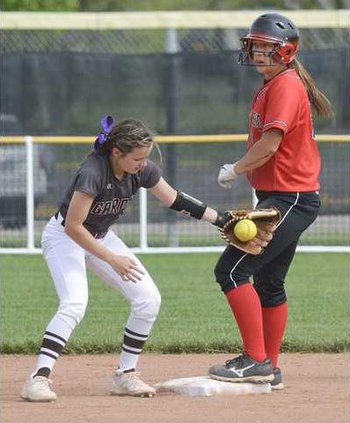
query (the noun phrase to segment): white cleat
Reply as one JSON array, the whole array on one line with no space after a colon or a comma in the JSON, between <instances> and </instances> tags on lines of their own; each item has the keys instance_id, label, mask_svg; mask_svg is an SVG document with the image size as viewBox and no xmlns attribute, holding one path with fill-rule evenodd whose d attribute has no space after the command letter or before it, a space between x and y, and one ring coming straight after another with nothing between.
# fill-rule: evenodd
<instances>
[{"instance_id":1,"label":"white cleat","mask_svg":"<svg viewBox=\"0 0 350 423\"><path fill-rule=\"evenodd\" d=\"M135 371L125 373L122 371L117 370L117 372L113 379L113 385L111 391L111 395L127 396L146 397L150 398L156 395L155 389L142 381L139 377L139 373Z\"/></svg>"},{"instance_id":2,"label":"white cleat","mask_svg":"<svg viewBox=\"0 0 350 423\"><path fill-rule=\"evenodd\" d=\"M56 393L51 390L52 381L47 378L43 376L36 376L34 377L30 376L25 383L21 394L21 398L28 401L35 402L49 402L56 401L57 397Z\"/></svg>"}]
</instances>

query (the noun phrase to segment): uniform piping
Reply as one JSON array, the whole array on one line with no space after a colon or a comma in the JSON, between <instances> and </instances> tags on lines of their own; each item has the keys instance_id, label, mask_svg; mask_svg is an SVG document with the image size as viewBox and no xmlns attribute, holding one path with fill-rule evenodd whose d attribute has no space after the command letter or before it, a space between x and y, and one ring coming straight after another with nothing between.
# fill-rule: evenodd
<instances>
[{"instance_id":1,"label":"uniform piping","mask_svg":"<svg viewBox=\"0 0 350 423\"><path fill-rule=\"evenodd\" d=\"M281 225L293 208L298 202L300 195L300 194L298 191L296 194L296 198L294 202L287 211L277 226L276 229ZM231 270L229 274L230 279L234 285L235 288L237 288L237 284L234 279L233 280L232 274L238 265L248 254L249 253L245 253L235 264L233 268Z\"/></svg>"}]
</instances>

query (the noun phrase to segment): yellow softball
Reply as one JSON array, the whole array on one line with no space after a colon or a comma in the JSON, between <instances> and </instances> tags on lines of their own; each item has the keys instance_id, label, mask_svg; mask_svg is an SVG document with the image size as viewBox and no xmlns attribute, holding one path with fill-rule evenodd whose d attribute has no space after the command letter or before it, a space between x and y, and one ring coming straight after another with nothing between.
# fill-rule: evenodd
<instances>
[{"instance_id":1,"label":"yellow softball","mask_svg":"<svg viewBox=\"0 0 350 423\"><path fill-rule=\"evenodd\" d=\"M257 229L256 225L252 220L248 219L242 219L234 226L234 230L233 231L235 235L240 241L245 242L249 241L254 238L257 234Z\"/></svg>"}]
</instances>

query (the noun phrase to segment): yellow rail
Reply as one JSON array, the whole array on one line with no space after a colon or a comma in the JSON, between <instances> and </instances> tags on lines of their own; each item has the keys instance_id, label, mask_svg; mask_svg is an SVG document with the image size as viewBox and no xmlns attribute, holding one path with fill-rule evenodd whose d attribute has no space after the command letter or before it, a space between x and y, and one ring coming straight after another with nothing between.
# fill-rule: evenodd
<instances>
[{"instance_id":1,"label":"yellow rail","mask_svg":"<svg viewBox=\"0 0 350 423\"><path fill-rule=\"evenodd\" d=\"M247 137L247 134L219 134L217 135L163 135L154 137L155 141L161 144L188 143L220 143L239 142L246 141ZM93 143L95 138L96 137L84 136L31 136L33 143L52 144L64 144L68 143L85 144ZM325 134L316 136L317 142L350 142L350 135L339 135ZM0 144L16 144L25 142L25 136L2 136L0 139Z\"/></svg>"},{"instance_id":2,"label":"yellow rail","mask_svg":"<svg viewBox=\"0 0 350 423\"><path fill-rule=\"evenodd\" d=\"M240 10L234 11L226 10L224 11L155 11L133 12L25 12L1 12L1 30L14 30L42 29L53 30L102 30L180 28L248 28L253 20L267 10ZM299 28L349 28L349 9L325 10L310 9L302 10L288 10L288 15Z\"/></svg>"}]
</instances>

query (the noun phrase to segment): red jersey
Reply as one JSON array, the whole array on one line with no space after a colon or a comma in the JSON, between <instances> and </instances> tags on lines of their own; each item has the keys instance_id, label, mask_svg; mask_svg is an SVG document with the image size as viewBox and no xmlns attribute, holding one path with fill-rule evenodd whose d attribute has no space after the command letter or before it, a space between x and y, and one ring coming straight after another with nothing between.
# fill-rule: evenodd
<instances>
[{"instance_id":1,"label":"red jersey","mask_svg":"<svg viewBox=\"0 0 350 423\"><path fill-rule=\"evenodd\" d=\"M317 144L313 136L313 128L311 110L307 92L295 69L288 69L267 82L255 96L249 116L249 128L248 149L256 142L261 139L263 132L273 128L279 128L283 133L283 138L277 151L271 159L262 166L246 173L251 184L256 190L269 191L296 192L314 191L319 189L319 183L318 179L321 166L321 160Z\"/></svg>"}]
</instances>

